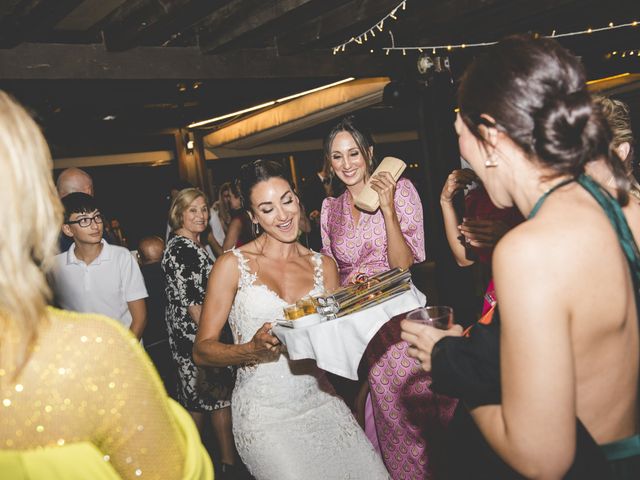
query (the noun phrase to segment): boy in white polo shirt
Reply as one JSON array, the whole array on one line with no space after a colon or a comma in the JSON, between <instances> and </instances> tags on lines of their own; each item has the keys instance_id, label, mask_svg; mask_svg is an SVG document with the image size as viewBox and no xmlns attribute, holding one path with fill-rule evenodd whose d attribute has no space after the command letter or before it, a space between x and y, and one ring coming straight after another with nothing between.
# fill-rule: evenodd
<instances>
[{"instance_id":1,"label":"boy in white polo shirt","mask_svg":"<svg viewBox=\"0 0 640 480\"><path fill-rule=\"evenodd\" d=\"M140 269L130 252L125 248L108 244L103 238L103 220L93 197L84 193L78 192L65 196L62 200L65 210L63 233L73 239L74 243L68 251L55 256L55 263L50 275L50 283L55 295L56 302L61 308L81 312L100 313L115 319L131 330L137 338L141 338L146 324L146 307L144 299L148 296Z\"/></svg>"}]
</instances>

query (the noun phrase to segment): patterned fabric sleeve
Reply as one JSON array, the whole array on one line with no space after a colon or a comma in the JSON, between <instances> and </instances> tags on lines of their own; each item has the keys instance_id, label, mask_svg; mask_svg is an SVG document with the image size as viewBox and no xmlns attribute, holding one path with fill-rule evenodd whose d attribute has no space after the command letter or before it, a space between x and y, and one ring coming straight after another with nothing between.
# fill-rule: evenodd
<instances>
[{"instance_id":1,"label":"patterned fabric sleeve","mask_svg":"<svg viewBox=\"0 0 640 480\"><path fill-rule=\"evenodd\" d=\"M206 277L208 273L201 263L201 260L196 247L186 242L175 242L174 247L171 264L172 273L171 278L178 296L179 304L184 307L203 304L206 290Z\"/></svg>"},{"instance_id":2,"label":"patterned fabric sleeve","mask_svg":"<svg viewBox=\"0 0 640 480\"><path fill-rule=\"evenodd\" d=\"M331 242L329 222L329 216L333 203L336 199L329 197L325 198L322 204L320 221L321 233L322 244L321 253L335 259L331 247Z\"/></svg>"},{"instance_id":3,"label":"patterned fabric sleeve","mask_svg":"<svg viewBox=\"0 0 640 480\"><path fill-rule=\"evenodd\" d=\"M423 211L421 201L418 193L413 184L407 178L401 178L397 183L395 198L395 203L396 211L402 232L406 241L413 253L415 263L423 262L426 258L425 247Z\"/></svg>"}]
</instances>

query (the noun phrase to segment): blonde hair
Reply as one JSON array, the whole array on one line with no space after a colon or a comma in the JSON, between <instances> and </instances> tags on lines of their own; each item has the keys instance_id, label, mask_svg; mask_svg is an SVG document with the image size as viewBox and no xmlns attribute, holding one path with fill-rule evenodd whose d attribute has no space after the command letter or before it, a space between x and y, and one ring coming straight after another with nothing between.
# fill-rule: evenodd
<instances>
[{"instance_id":1,"label":"blonde hair","mask_svg":"<svg viewBox=\"0 0 640 480\"><path fill-rule=\"evenodd\" d=\"M611 144L614 149L618 147L623 143L628 143L631 148L629 154L626 159L623 159L625 166L630 169L632 163L634 139L631 127L631 123L630 110L627 104L622 101L603 96L595 95L593 98L595 104L599 106L611 129L613 136Z\"/></svg>"},{"instance_id":2,"label":"blonde hair","mask_svg":"<svg viewBox=\"0 0 640 480\"><path fill-rule=\"evenodd\" d=\"M208 206L208 201L206 196L203 192L196 188L187 188L180 191L173 200L169 210L169 224L172 231L175 232L183 226L183 213L196 198L203 197L206 203Z\"/></svg>"},{"instance_id":3,"label":"blonde hair","mask_svg":"<svg viewBox=\"0 0 640 480\"><path fill-rule=\"evenodd\" d=\"M51 296L44 274L52 265L58 246L58 237L64 213L52 179L52 161L48 146L38 126L22 107L5 92L0 91L0 168L3 173L0 177L0 214L3 226L0 230L0 343L0 366L13 380L28 360L40 329L47 320L46 308Z\"/></svg>"}]
</instances>

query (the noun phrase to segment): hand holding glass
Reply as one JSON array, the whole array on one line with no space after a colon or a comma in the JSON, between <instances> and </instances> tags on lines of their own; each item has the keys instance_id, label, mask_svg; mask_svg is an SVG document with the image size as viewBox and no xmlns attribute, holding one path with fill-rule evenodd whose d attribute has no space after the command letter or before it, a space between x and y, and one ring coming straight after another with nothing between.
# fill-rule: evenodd
<instances>
[{"instance_id":1,"label":"hand holding glass","mask_svg":"<svg viewBox=\"0 0 640 480\"><path fill-rule=\"evenodd\" d=\"M418 323L434 327L435 328L443 330L448 330L453 324L453 309L448 306L427 306L413 310L407 314L406 319Z\"/></svg>"}]
</instances>

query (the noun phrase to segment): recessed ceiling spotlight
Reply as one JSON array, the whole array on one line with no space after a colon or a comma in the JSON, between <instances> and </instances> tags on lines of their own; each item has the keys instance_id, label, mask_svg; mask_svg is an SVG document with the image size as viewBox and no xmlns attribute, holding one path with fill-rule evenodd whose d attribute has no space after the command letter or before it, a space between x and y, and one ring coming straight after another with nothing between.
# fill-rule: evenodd
<instances>
[{"instance_id":1,"label":"recessed ceiling spotlight","mask_svg":"<svg viewBox=\"0 0 640 480\"><path fill-rule=\"evenodd\" d=\"M114 115L107 115L103 117L104 122L105 121L112 121L116 119L116 116Z\"/></svg>"}]
</instances>

